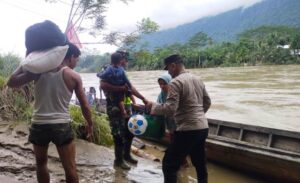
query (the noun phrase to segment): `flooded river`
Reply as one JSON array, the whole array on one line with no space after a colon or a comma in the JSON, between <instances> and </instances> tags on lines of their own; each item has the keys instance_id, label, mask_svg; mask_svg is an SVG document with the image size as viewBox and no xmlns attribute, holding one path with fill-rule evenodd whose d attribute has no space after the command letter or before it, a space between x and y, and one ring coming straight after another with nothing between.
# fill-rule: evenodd
<instances>
[{"instance_id":1,"label":"flooded river","mask_svg":"<svg viewBox=\"0 0 300 183\"><path fill-rule=\"evenodd\" d=\"M300 66L294 66L270 66L235 68L223 68L201 69L189 70L204 81L208 91L212 99L213 104L207 115L209 118L213 118L236 122L282 129L300 131ZM159 183L163 182L163 177L161 169L161 163L139 158L139 163L129 171L115 170L113 167L113 149L99 146L80 140L76 140L76 153L77 170L80 178L80 182L110 182L123 183L133 182L142 183L144 182ZM31 144L27 143L28 133L28 126L23 125L12 128L10 122L0 122L0 182L36 182L35 171L34 158ZM250 176L228 168L208 162L209 183L268 183L256 177ZM139 72L129 72L129 76L134 86L144 95L150 100L155 101L160 90L157 84L157 77L164 73L164 71L143 71ZM57 155L55 147L51 144L49 151L49 168L52 182L64 182L64 178L63 169ZM186 183L192 183L196 182L194 168L190 167L181 169L179 173L179 182ZM99 96L99 91L98 89L99 81L94 74L82 74L84 87L96 87ZM164 153L163 148L152 144L145 149L146 152L154 155L161 159Z\"/></svg>"},{"instance_id":2,"label":"flooded river","mask_svg":"<svg viewBox=\"0 0 300 183\"><path fill-rule=\"evenodd\" d=\"M300 131L300 65L291 65L287 66L268 66L248 67L196 69L188 70L203 80L210 95L212 100L212 104L211 108L207 114L207 117L240 123L269 127L294 131ZM165 71L140 71L138 72L128 72L129 77L134 86L146 97L150 100L155 101L160 90L156 80ZM209 182L218 183L220 182L225 183L237 182L242 183L259 183L264 181L254 177L208 162ZM157 167L150 164L137 167L128 173L129 179L138 182L142 179L149 180L149 182L162 182L161 164L159 162ZM93 72L88 74L81 74L83 79L83 83L86 88L93 86L98 90L97 95L99 98L99 80ZM187 168L181 170L179 174L180 181L184 183L192 182L196 182L196 175L193 168ZM147 150L161 159L164 153L150 148ZM150 176L146 173L144 178L140 176L144 170L145 166L154 174Z\"/></svg>"},{"instance_id":3,"label":"flooded river","mask_svg":"<svg viewBox=\"0 0 300 183\"><path fill-rule=\"evenodd\" d=\"M212 105L206 116L210 118L218 119L240 123L283 129L294 131L300 131L300 65L287 65L282 66L267 66L247 67L225 68L218 68L198 69L188 70L203 80L210 95L212 100ZM136 72L128 72L129 77L134 86L149 100L155 101L157 96L160 91L159 87L157 83L157 78L165 71L140 71ZM98 90L99 81L95 74L81 74L83 79L83 83L85 87L95 86ZM97 94L99 97L99 89Z\"/></svg>"}]
</instances>

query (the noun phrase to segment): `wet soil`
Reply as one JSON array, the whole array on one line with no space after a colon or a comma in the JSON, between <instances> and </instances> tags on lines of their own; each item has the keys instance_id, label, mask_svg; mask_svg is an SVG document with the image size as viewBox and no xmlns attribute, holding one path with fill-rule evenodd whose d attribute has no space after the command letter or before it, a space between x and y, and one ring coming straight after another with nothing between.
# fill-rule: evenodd
<instances>
[{"instance_id":1,"label":"wet soil","mask_svg":"<svg viewBox=\"0 0 300 183\"><path fill-rule=\"evenodd\" d=\"M120 169L114 169L113 164L114 154L113 149L93 144L82 140L75 140L76 146L76 156L77 170L80 183L163 183L162 167L161 162L152 161L148 159L135 156L139 161L137 166L132 166L131 171L124 171ZM36 183L36 171L35 162L32 145L27 142L28 134L28 126L25 124L14 124L10 122L0 122L0 183ZM247 175L210 162L208 162L209 183L230 183L234 182L245 183L268 183L258 178ZM48 166L50 174L51 183L61 183L65 182L64 172L55 147L51 142L48 152ZM196 173L189 159L190 166L186 167L182 167L178 174L178 183L196 183ZM160 160L163 158L165 147L149 141L145 141L146 147L142 152L155 157Z\"/></svg>"},{"instance_id":2,"label":"wet soil","mask_svg":"<svg viewBox=\"0 0 300 183\"><path fill-rule=\"evenodd\" d=\"M81 140L75 140L76 146L76 155L77 171L79 176L80 182L86 183L101 182L115 182L119 183L136 182L149 182L154 183L163 182L163 176L161 170L161 163L141 158L138 158L139 162L137 166L132 166L131 171L125 171L113 168L113 150L109 148L97 145ZM10 183L29 182L27 183L36 182L36 174L35 161L32 146L31 144L27 142L28 134L28 126L24 124L20 124L13 127L11 122L0 122L0 182ZM50 174L50 178L52 183L61 182L65 182L64 172L59 159L55 146L51 142L48 152L48 166Z\"/></svg>"}]
</instances>

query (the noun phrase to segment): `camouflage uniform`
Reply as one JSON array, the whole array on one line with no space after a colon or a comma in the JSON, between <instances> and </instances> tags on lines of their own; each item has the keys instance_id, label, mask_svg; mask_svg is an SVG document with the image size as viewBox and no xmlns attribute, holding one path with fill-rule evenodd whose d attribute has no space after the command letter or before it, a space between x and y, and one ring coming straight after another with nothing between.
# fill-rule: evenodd
<instances>
[{"instance_id":1,"label":"camouflage uniform","mask_svg":"<svg viewBox=\"0 0 300 183\"><path fill-rule=\"evenodd\" d=\"M126 169L130 168L123 161L123 159L131 163L135 164L138 162L130 155L130 151L132 142L134 135L130 133L127 127L127 123L129 119L124 119L121 114L120 110L117 103L110 100L113 97L109 97L109 93L106 98L107 100L107 112L109 119L111 130L112 135L114 140L115 156L115 164L125 169ZM131 108L126 107L126 111L128 115L132 113L130 109Z\"/></svg>"},{"instance_id":2,"label":"camouflage uniform","mask_svg":"<svg viewBox=\"0 0 300 183\"><path fill-rule=\"evenodd\" d=\"M111 131L114 141L115 156L114 165L123 169L130 169L130 165L129 167L124 160L131 163L136 164L137 164L137 160L134 159L130 154L131 147L132 141L134 136L129 131L127 127L127 123L128 119L124 119L121 114L121 111L119 107L120 100L117 100L117 94L113 95L113 92L106 92L104 91L106 97L107 105L107 112L109 119L111 130ZM111 56L112 62L117 60L118 58L120 62L123 58L127 60L128 54L129 53L123 52L116 52ZM132 114L131 107L131 102L128 103L128 100L124 100L125 107L126 111L129 116ZM104 70L96 75L100 78L101 78L101 73L105 71L107 69L102 69ZM126 78L128 78L127 75ZM126 76L126 71L125 74Z\"/></svg>"},{"instance_id":3,"label":"camouflage uniform","mask_svg":"<svg viewBox=\"0 0 300 183\"><path fill-rule=\"evenodd\" d=\"M107 101L107 116L108 114L111 130L111 134L112 132L113 137L122 138L127 138L129 135L130 137L128 138L133 138L127 127L127 123L128 119L124 119L121 114L118 104L111 102ZM131 112L129 108L126 108L126 110L127 114L131 114Z\"/></svg>"}]
</instances>

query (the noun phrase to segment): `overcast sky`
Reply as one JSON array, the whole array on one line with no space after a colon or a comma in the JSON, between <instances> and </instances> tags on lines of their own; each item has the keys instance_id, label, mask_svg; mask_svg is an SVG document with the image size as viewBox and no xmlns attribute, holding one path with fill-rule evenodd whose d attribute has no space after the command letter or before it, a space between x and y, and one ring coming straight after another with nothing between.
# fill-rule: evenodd
<instances>
[{"instance_id":1,"label":"overcast sky","mask_svg":"<svg viewBox=\"0 0 300 183\"><path fill-rule=\"evenodd\" d=\"M117 0L111 0L106 13L107 30L126 32L133 30L137 22L143 18L147 17L159 24L161 29L165 29L175 27L182 24L194 21L202 17L211 16L239 7L248 7L263 0L136 0L132 1L127 4L122 3ZM0 0L0 20L1 24L0 45L0 53L6 52L12 52L24 56L25 51L24 38L25 29L32 24L43 21L47 19L54 21L64 32L67 22L68 15L70 8L71 0L58 0L58 2L54 4L47 3L43 0ZM117 48L106 45L93 45L88 47L100 50L102 53L108 51L112 51ZM83 35L79 35L81 42L88 41L92 39Z\"/></svg>"}]
</instances>

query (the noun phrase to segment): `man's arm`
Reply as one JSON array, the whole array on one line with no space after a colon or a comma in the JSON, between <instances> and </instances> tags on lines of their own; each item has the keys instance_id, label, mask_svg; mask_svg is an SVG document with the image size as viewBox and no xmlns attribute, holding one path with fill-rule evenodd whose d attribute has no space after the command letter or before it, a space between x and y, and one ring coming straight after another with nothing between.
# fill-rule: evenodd
<instances>
[{"instance_id":1,"label":"man's arm","mask_svg":"<svg viewBox=\"0 0 300 183\"><path fill-rule=\"evenodd\" d=\"M130 98L132 102L132 104L136 104L136 101L133 95L130 95Z\"/></svg>"},{"instance_id":2,"label":"man's arm","mask_svg":"<svg viewBox=\"0 0 300 183\"><path fill-rule=\"evenodd\" d=\"M128 78L126 73L124 69L124 75L126 83L131 90L133 95L142 100L144 104L147 104L149 102L142 94L138 92L136 88L132 85Z\"/></svg>"},{"instance_id":3,"label":"man's arm","mask_svg":"<svg viewBox=\"0 0 300 183\"><path fill-rule=\"evenodd\" d=\"M107 82L103 80L101 80L100 83L100 88L105 91L112 92L124 92L128 91L128 87L127 85L119 86L114 85L110 84Z\"/></svg>"},{"instance_id":4,"label":"man's arm","mask_svg":"<svg viewBox=\"0 0 300 183\"><path fill-rule=\"evenodd\" d=\"M147 106L149 108L151 108L151 114L154 115L162 115L173 116L178 108L180 96L180 89L175 83L171 83L170 85L168 97L167 98L166 103L162 104L153 103Z\"/></svg>"},{"instance_id":5,"label":"man's arm","mask_svg":"<svg viewBox=\"0 0 300 183\"><path fill-rule=\"evenodd\" d=\"M147 104L149 102L143 95L138 92L134 86L131 87L132 91L132 94L143 101L144 104Z\"/></svg>"},{"instance_id":6,"label":"man's arm","mask_svg":"<svg viewBox=\"0 0 300 183\"><path fill-rule=\"evenodd\" d=\"M7 83L8 86L13 88L17 88L22 86L23 85L28 83L39 78L40 74L34 74L30 72L22 70L22 67L18 67L9 78L8 82Z\"/></svg>"},{"instance_id":7,"label":"man's arm","mask_svg":"<svg viewBox=\"0 0 300 183\"><path fill-rule=\"evenodd\" d=\"M113 85L108 83L103 80L101 80L100 83L100 87L103 91L116 92L127 92L128 90L128 86L126 84L121 86L119 86ZM131 86L132 92L132 94L140 99L146 104L148 102L143 95L142 95L138 92L134 86Z\"/></svg>"},{"instance_id":8,"label":"man's arm","mask_svg":"<svg viewBox=\"0 0 300 183\"><path fill-rule=\"evenodd\" d=\"M204 113L206 113L210 107L211 105L211 100L204 86L203 93L203 103Z\"/></svg>"},{"instance_id":9,"label":"man's arm","mask_svg":"<svg viewBox=\"0 0 300 183\"><path fill-rule=\"evenodd\" d=\"M76 76L74 73L74 79L76 83L75 87L75 91L76 97L77 97L81 107L82 113L84 117L86 120L88 128L87 127L88 132L88 136L91 136L93 132L92 125L93 127L92 121L90 109L89 105L84 92L82 82L80 75L76 73Z\"/></svg>"}]
</instances>

